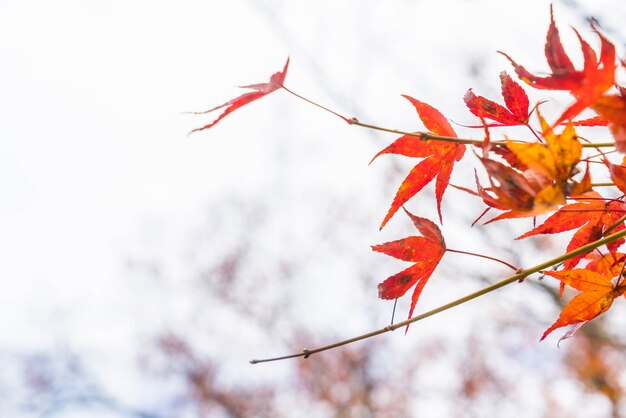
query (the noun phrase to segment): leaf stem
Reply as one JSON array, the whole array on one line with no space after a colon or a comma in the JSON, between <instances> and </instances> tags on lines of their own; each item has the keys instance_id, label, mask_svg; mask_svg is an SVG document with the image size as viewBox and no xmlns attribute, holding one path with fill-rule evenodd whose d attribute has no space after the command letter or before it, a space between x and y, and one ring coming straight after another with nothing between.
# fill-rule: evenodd
<instances>
[{"instance_id":1,"label":"leaf stem","mask_svg":"<svg viewBox=\"0 0 626 418\"><path fill-rule=\"evenodd\" d=\"M468 255L487 259L498 262L505 265L513 270L517 272L520 271L520 268L512 265L507 262L497 258L485 255L469 252L447 248L446 251L456 253Z\"/></svg>"},{"instance_id":2,"label":"leaf stem","mask_svg":"<svg viewBox=\"0 0 626 418\"><path fill-rule=\"evenodd\" d=\"M286 86L282 85L282 88L288 92L296 97L317 107L338 117L342 119L349 124L353 123L351 119L347 118L340 114L305 97L298 94L287 88Z\"/></svg>"},{"instance_id":3,"label":"leaf stem","mask_svg":"<svg viewBox=\"0 0 626 418\"><path fill-rule=\"evenodd\" d=\"M483 145L484 140L471 139L442 136L437 135L426 132L411 132L387 128L382 127L375 125L359 122L355 117L350 124L375 130L402 135L415 137L422 140L437 140L457 143L468 144ZM493 141L492 144L505 144L505 141Z\"/></svg>"},{"instance_id":4,"label":"leaf stem","mask_svg":"<svg viewBox=\"0 0 626 418\"><path fill-rule=\"evenodd\" d=\"M422 320L465 303L503 287L515 282L521 281L528 276L541 271L554 265L581 254L586 253L600 246L611 242L626 236L626 229L625 229L585 245L567 253L530 268L522 270L500 281L460 298L431 310L415 316L404 321L364 334L341 341L313 349L304 349L300 352L284 356L264 359L256 359L250 360L250 364L256 364L300 357L307 358L314 354L332 349L383 334Z\"/></svg>"},{"instance_id":5,"label":"leaf stem","mask_svg":"<svg viewBox=\"0 0 626 418\"><path fill-rule=\"evenodd\" d=\"M528 122L527 122L523 125L527 127L531 132L537 139L541 144L545 143L541 137L539 136Z\"/></svg>"}]
</instances>

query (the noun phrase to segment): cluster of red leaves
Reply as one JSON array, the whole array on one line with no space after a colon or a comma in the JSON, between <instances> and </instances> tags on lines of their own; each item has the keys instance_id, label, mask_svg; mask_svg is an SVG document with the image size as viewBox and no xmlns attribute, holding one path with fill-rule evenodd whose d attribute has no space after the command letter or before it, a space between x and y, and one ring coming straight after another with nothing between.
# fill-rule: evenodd
<instances>
[{"instance_id":1,"label":"cluster of red leaves","mask_svg":"<svg viewBox=\"0 0 626 418\"><path fill-rule=\"evenodd\" d=\"M579 173L583 148L574 126L610 126L618 151L626 152L626 89L618 87L618 94L604 94L615 84L616 56L614 45L596 30L601 43L599 59L591 46L577 33L584 60L583 70L576 70L562 45L552 12L546 43L545 54L552 74L545 76L534 75L506 55L521 80L536 89L569 91L575 100L551 125L537 112L539 131L530 126L529 98L523 88L503 71L500 75L504 106L474 93L470 88L463 98L470 112L481 119L481 125L487 132L479 159L487 173L489 186L483 187L476 176L476 191L465 190L482 198L488 209L505 211L489 221L533 216L555 211L543 224L522 235L518 239L540 234L550 234L576 230L566 250L571 251L602 238L610 228L614 233L625 228L622 217L626 212L623 197L608 200L593 190L588 163L584 175L577 181L573 177ZM626 286L622 284L623 257L618 257L618 249L625 241L621 239L610 242L607 246L609 253L601 259L611 258L613 264L608 268L597 260L588 264L585 269L573 269L588 253L569 258L564 264L564 270L545 273L561 281L561 293L566 285L582 292L567 305L555 323L543 334L542 339L555 329L572 324L583 324L609 309L615 297L624 294ZM425 281L421 276L409 281L406 272L412 268L386 279L379 287L381 298L388 299L401 296L410 288L408 284L417 283L409 314L410 318ZM427 266L427 279L445 251L445 245L438 246L438 251L423 251L409 257L394 250L401 240L372 248L403 260L417 262L416 266ZM430 147L430 155L440 155L457 145L437 146L434 141L421 142L413 138L402 137L380 153L393 153L416 157L425 156L412 150ZM507 141L503 144L490 144L489 128L515 125L527 126L537 139L532 141ZM401 186L383 223L407 200L423 187L422 181L414 188L415 180L428 178L426 172L421 169L422 161L413 170ZM611 164L605 157L601 157L618 189L626 194L626 166ZM594 109L599 116L577 122L572 120L586 109ZM447 184L437 183L437 204L440 211L441 196ZM559 134L554 129L561 124L566 124ZM569 197L576 199L575 203L565 204ZM572 336L577 327L564 337ZM448 136L457 138L453 131ZM437 242L443 243L443 236ZM425 123L429 130L436 132Z\"/></svg>"},{"instance_id":2,"label":"cluster of red leaves","mask_svg":"<svg viewBox=\"0 0 626 418\"><path fill-rule=\"evenodd\" d=\"M412 104L427 131L403 135L374 156L373 160L384 154L394 154L420 159L401 184L381 224L381 230L398 210L434 180L438 217L442 223L442 201L456 163L464 157L467 143L474 143L489 184L484 186L475 178L475 191L467 187L454 186L481 198L487 207L481 217L492 208L503 212L486 223L512 218L531 217L552 212L545 222L517 238L576 230L566 249L571 251L602 238L609 230L616 232L625 228L622 216L626 211L624 196L607 199L594 190L589 167L590 163L604 164L614 184L622 193L626 193L626 163L612 164L603 153L583 158L583 145L575 130L575 126L608 127L614 139L617 151L626 153L626 88L615 85L615 73L619 69L615 46L594 26L601 47L598 52L575 30L583 58L583 68L577 70L563 47L551 8L545 55L551 74L536 76L503 52L521 81L536 89L568 91L574 100L553 123L548 123L539 112L540 102L531 107L527 92L505 72L499 74L504 105L475 94L470 88L463 99L471 113L481 119L480 125L470 127L485 129L484 139L477 141L460 140L448 121L436 108L407 95L403 96ZM606 311L616 297L624 293L625 287L622 283L623 257L618 257L618 248L625 242L621 239L609 243L606 250L614 263L607 269L606 262L592 261L584 269L574 269L587 254L581 254L566 261L562 271L545 273L561 281L561 288L567 285L582 292L567 305L556 322L544 334L542 339L556 328L572 324L583 324ZM413 236L371 247L374 250L414 264L410 267L388 278L378 286L381 299L397 299L414 287L409 314L410 318L421 293L446 251L445 241L438 227L430 220L406 212L422 236ZM242 106L283 87L289 60L283 70L272 75L269 82L245 86L254 90L204 113L227 107L218 118L197 130L209 129L231 112ZM491 141L490 128L524 125L532 135L530 140ZM586 110L594 110L598 116L582 120L573 120ZM532 127L531 114L537 114L538 127ZM359 122L329 111L351 124ZM576 203L565 204L569 198Z\"/></svg>"}]
</instances>

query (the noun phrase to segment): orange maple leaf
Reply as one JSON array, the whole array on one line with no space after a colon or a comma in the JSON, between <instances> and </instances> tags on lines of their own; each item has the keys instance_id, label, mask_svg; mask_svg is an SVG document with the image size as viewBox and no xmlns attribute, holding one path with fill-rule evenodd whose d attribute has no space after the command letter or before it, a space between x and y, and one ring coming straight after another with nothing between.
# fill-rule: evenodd
<instances>
[{"instance_id":1,"label":"orange maple leaf","mask_svg":"<svg viewBox=\"0 0 626 418\"><path fill-rule=\"evenodd\" d=\"M409 314L409 318L411 317L422 290L446 251L445 241L438 226L428 219L416 216L405 210L422 236L412 236L402 239L370 247L375 251L406 261L415 262L412 266L386 279L378 285L378 293L380 298L390 300L401 297L411 288L416 285L412 298Z\"/></svg>"},{"instance_id":2,"label":"orange maple leaf","mask_svg":"<svg viewBox=\"0 0 626 418\"><path fill-rule=\"evenodd\" d=\"M543 273L558 279L562 284L566 284L582 292L582 293L574 297L565 307L559 316L556 322L549 327L542 335L541 340L545 339L554 330L561 327L574 324L580 324L580 325L564 335L561 340L570 337L584 324L608 310L612 304L614 299L624 293L626 286L613 284L612 278L590 270L584 269L576 269L556 272L544 271Z\"/></svg>"},{"instance_id":3,"label":"orange maple leaf","mask_svg":"<svg viewBox=\"0 0 626 418\"><path fill-rule=\"evenodd\" d=\"M239 87L255 90L251 92L245 93L221 105L202 112L192 112L195 114L204 114L209 113L224 107L226 108L214 121L202 127L192 130L191 133L211 128L227 115L235 110L260 98L282 87L285 79L289 64L289 60L288 58L282 71L277 72L271 76L269 82L250 85Z\"/></svg>"},{"instance_id":4,"label":"orange maple leaf","mask_svg":"<svg viewBox=\"0 0 626 418\"><path fill-rule=\"evenodd\" d=\"M442 220L441 209L441 203L443 195L448 185L455 161L459 161L463 157L465 150L465 145L439 140L422 140L416 137L406 135L399 138L390 145L375 155L372 161L382 154L396 154L423 159L412 169L400 186L380 227L381 230L401 206L436 178L435 191L438 212L440 221ZM456 133L447 120L440 112L431 106L406 95L402 95L412 103L425 127L432 133L436 135L457 138Z\"/></svg>"}]
</instances>

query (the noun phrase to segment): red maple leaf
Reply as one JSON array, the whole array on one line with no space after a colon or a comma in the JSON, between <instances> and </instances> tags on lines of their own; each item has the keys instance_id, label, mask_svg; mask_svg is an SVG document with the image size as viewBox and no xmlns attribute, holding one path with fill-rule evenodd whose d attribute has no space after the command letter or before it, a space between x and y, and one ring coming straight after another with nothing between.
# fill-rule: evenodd
<instances>
[{"instance_id":1,"label":"red maple leaf","mask_svg":"<svg viewBox=\"0 0 626 418\"><path fill-rule=\"evenodd\" d=\"M194 112L194 114L204 114L209 113L224 107L226 108L214 121L202 127L192 130L191 133L211 128L227 115L235 110L260 98L282 87L287 73L289 62L288 58L282 71L277 72L271 76L269 82L250 85L240 87L254 90L254 91L243 94L221 105L202 112Z\"/></svg>"},{"instance_id":2,"label":"red maple leaf","mask_svg":"<svg viewBox=\"0 0 626 418\"><path fill-rule=\"evenodd\" d=\"M529 100L525 92L520 85L513 80L506 72L502 72L500 76L502 87L502 93L506 107L480 96L476 96L470 88L464 96L464 101L471 112L479 118L487 118L499 123L486 126L500 126L523 125L528 124L529 114Z\"/></svg>"},{"instance_id":3,"label":"red maple leaf","mask_svg":"<svg viewBox=\"0 0 626 418\"><path fill-rule=\"evenodd\" d=\"M582 292L582 293L574 297L564 308L556 322L547 329L542 336L541 340L545 339L551 332L558 328L573 324L581 324L572 330L564 335L560 340L571 337L583 325L592 319L607 311L612 304L614 299L622 294L626 290L624 286L617 286L613 284L612 278L587 269L576 269L556 272L545 271L542 273L556 278L561 281L562 285L566 284Z\"/></svg>"},{"instance_id":4,"label":"red maple leaf","mask_svg":"<svg viewBox=\"0 0 626 418\"><path fill-rule=\"evenodd\" d=\"M563 206L546 220L543 224L516 238L520 239L539 234L553 234L578 228L569 243L566 250L571 251L601 238L605 230L615 224L626 212L626 204L618 200L605 201L599 194L592 192L578 198L579 202ZM588 252L565 260L564 269L573 269ZM612 254L616 254L618 248L625 242L624 238L608 243L607 247ZM613 228L613 232L617 232L625 228L623 221Z\"/></svg>"},{"instance_id":5,"label":"red maple leaf","mask_svg":"<svg viewBox=\"0 0 626 418\"><path fill-rule=\"evenodd\" d=\"M378 245L372 246L372 250L406 261L415 262L412 266L388 278L378 285L378 292L381 299L393 300L402 296L411 288L416 285L412 298L409 314L410 319L422 290L446 251L445 241L438 226L428 219L416 216L405 210L422 236L412 236L402 239Z\"/></svg>"},{"instance_id":6,"label":"red maple leaf","mask_svg":"<svg viewBox=\"0 0 626 418\"><path fill-rule=\"evenodd\" d=\"M399 138L392 144L375 155L372 161L382 154L395 154L424 159L413 168L400 186L386 215L380 227L382 229L400 207L421 190L436 177L435 192L440 222L442 220L441 209L441 203L443 195L448 185L455 161L459 161L463 157L465 150L465 145L441 140L422 140L413 136L406 135ZM431 106L406 95L402 95L413 104L425 127L432 133L436 135L457 138L456 134L445 117L437 110Z\"/></svg>"},{"instance_id":7,"label":"red maple leaf","mask_svg":"<svg viewBox=\"0 0 626 418\"><path fill-rule=\"evenodd\" d=\"M506 54L502 53L510 61L519 77L528 84L538 89L557 90L568 90L577 100L567 108L554 124L555 126L566 120L571 120L585 109L590 106L608 89L614 84L616 65L616 55L615 46L604 37L600 32L595 30L601 42L601 47L599 59L591 46L576 32L580 43L584 61L583 70L576 70L573 64L564 49L554 20L553 11L551 6L551 19L545 49L545 55L552 74L545 76L536 76L517 63Z\"/></svg>"}]
</instances>

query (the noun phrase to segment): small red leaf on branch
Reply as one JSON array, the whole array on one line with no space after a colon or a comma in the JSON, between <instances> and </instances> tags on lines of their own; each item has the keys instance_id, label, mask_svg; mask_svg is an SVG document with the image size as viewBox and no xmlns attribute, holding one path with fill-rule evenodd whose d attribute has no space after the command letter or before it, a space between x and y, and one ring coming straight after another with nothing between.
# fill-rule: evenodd
<instances>
[{"instance_id":1,"label":"small red leaf on branch","mask_svg":"<svg viewBox=\"0 0 626 418\"><path fill-rule=\"evenodd\" d=\"M470 88L464 96L464 101L471 112L479 118L485 118L493 120L500 124L490 126L498 126L524 125L528 123L529 115L528 111L529 105L529 101L525 92L519 84L514 81L506 72L502 72L500 76L502 87L502 93L506 106L506 108L499 104L480 96L476 96Z\"/></svg>"},{"instance_id":2,"label":"small red leaf on branch","mask_svg":"<svg viewBox=\"0 0 626 418\"><path fill-rule=\"evenodd\" d=\"M200 128L197 128L191 131L192 133L198 131L211 128L227 115L235 110L260 98L282 87L287 73L289 62L288 58L282 71L276 73L271 76L269 82L244 86L240 87L255 90L251 92L245 93L221 105L202 112L194 112L194 114L204 114L212 112L221 108L227 107L214 121Z\"/></svg>"},{"instance_id":3,"label":"small red leaf on branch","mask_svg":"<svg viewBox=\"0 0 626 418\"><path fill-rule=\"evenodd\" d=\"M415 226L423 236L413 236L379 245L372 246L372 250L406 261L414 262L414 265L388 278L378 285L379 298L391 300L401 297L411 288L416 285L412 298L409 314L409 318L411 317L422 290L446 251L445 241L438 226L430 220L416 216L405 210Z\"/></svg>"}]
</instances>

